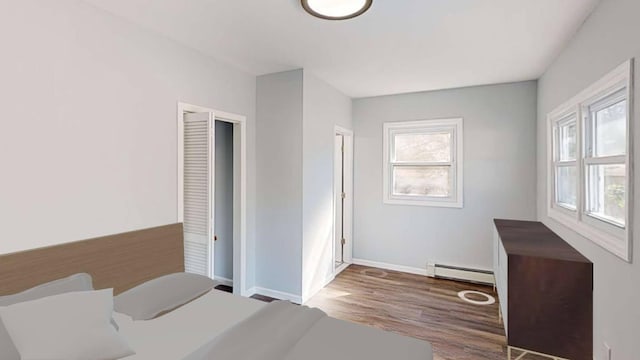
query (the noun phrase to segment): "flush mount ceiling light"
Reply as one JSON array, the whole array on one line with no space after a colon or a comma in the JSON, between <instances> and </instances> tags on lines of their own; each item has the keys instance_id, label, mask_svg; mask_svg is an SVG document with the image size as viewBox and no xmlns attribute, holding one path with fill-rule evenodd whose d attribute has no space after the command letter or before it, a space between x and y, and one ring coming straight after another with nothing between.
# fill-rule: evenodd
<instances>
[{"instance_id":1,"label":"flush mount ceiling light","mask_svg":"<svg viewBox=\"0 0 640 360\"><path fill-rule=\"evenodd\" d=\"M356 17L367 11L371 6L373 0L301 0L301 3L304 9L310 14L321 19L334 20L344 20Z\"/></svg>"}]
</instances>

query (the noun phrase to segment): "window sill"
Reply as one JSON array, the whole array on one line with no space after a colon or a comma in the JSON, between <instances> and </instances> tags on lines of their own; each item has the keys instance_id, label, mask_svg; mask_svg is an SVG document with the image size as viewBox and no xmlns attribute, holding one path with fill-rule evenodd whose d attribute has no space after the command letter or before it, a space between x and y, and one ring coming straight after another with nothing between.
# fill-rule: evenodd
<instances>
[{"instance_id":1,"label":"window sill","mask_svg":"<svg viewBox=\"0 0 640 360\"><path fill-rule=\"evenodd\" d=\"M623 239L579 220L557 209L550 207L547 213L549 217L572 230L622 259L630 263L631 263L631 257L627 239L629 235L626 231Z\"/></svg>"},{"instance_id":2,"label":"window sill","mask_svg":"<svg viewBox=\"0 0 640 360\"><path fill-rule=\"evenodd\" d=\"M432 207L455 208L463 208L463 201L451 201L443 200L439 201L437 200L415 199L417 200L409 199L393 199L385 198L383 202L384 204L393 205L402 205L417 206Z\"/></svg>"}]
</instances>

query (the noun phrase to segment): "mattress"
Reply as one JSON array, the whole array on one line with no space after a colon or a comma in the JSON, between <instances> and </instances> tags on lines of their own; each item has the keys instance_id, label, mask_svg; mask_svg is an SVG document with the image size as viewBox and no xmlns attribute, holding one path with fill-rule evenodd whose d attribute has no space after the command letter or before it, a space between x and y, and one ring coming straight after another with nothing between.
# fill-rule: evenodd
<instances>
[{"instance_id":1,"label":"mattress","mask_svg":"<svg viewBox=\"0 0 640 360\"><path fill-rule=\"evenodd\" d=\"M125 337L136 353L125 360L212 360L235 360L240 358L254 360L318 360L322 359L349 360L358 359L377 360L397 358L407 360L432 360L431 345L427 342L332 318L319 310L280 302L270 304L216 290L212 291L188 304L156 319L144 321L134 321L124 314L114 313L114 317L120 328L120 334ZM247 348L247 343L254 344Z\"/></svg>"},{"instance_id":2,"label":"mattress","mask_svg":"<svg viewBox=\"0 0 640 360\"><path fill-rule=\"evenodd\" d=\"M290 360L387 360L392 359L415 360L433 360L431 345L427 342L387 332L381 330L332 318L326 315L322 310L294 305L284 302L273 302L219 336L184 360Z\"/></svg>"},{"instance_id":3,"label":"mattress","mask_svg":"<svg viewBox=\"0 0 640 360\"><path fill-rule=\"evenodd\" d=\"M119 332L125 337L137 354L124 358L128 360L156 360L161 359L176 360L184 358L234 325L255 313L267 304L256 300L233 295L219 290L213 290L203 296L184 306L156 319L144 321L134 321L125 314L114 313L114 318L120 328Z\"/></svg>"},{"instance_id":4,"label":"mattress","mask_svg":"<svg viewBox=\"0 0 640 360\"><path fill-rule=\"evenodd\" d=\"M357 359L378 360L400 359L405 360L433 360L433 355L431 345L424 341L396 334L379 329L332 318L326 317L320 321L310 330L306 336L299 341L287 355L286 360L353 360ZM327 355L327 344L330 344L330 351Z\"/></svg>"}]
</instances>

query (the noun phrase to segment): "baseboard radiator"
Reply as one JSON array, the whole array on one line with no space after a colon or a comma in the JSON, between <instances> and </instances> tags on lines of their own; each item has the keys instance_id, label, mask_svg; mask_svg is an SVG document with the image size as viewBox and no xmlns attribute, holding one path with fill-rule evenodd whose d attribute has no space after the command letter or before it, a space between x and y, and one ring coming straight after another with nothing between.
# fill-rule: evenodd
<instances>
[{"instance_id":1,"label":"baseboard radiator","mask_svg":"<svg viewBox=\"0 0 640 360\"><path fill-rule=\"evenodd\" d=\"M440 278L481 284L494 285L494 276L492 271L459 267L432 263L427 264L427 276L435 278Z\"/></svg>"}]
</instances>

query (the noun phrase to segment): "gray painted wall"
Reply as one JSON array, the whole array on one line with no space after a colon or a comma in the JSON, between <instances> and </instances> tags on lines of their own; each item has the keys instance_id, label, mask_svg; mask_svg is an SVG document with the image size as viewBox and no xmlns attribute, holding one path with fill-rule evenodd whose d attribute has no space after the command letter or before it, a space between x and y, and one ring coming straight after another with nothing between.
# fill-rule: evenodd
<instances>
[{"instance_id":1,"label":"gray painted wall","mask_svg":"<svg viewBox=\"0 0 640 360\"><path fill-rule=\"evenodd\" d=\"M287 72L261 76L257 77L257 104L256 111L258 120L257 127L257 197L257 229L259 240L256 245L256 282L258 286L292 294L301 294L302 278L301 270L302 266L302 156L303 78L303 70L296 70Z\"/></svg>"},{"instance_id":2,"label":"gray painted wall","mask_svg":"<svg viewBox=\"0 0 640 360\"><path fill-rule=\"evenodd\" d=\"M546 216L547 168L546 161L546 114L581 91L629 58L636 57L635 122L640 118L640 101L638 61L640 57L640 22L638 18L640 11L640 2L636 0L603 0L573 39L539 81L538 106L538 217L573 246L594 262L594 354L597 360L603 359L603 343L607 342L612 348L612 359L636 359L640 351L638 336L640 329L640 307L637 302L640 297L640 247L638 243L638 229L640 225L640 211L634 214L632 222L635 229L633 257L634 263L630 264L620 259L564 226ZM634 154L636 159L640 158L640 126L635 126L634 139L636 144ZM634 183L635 189L640 189L640 177L636 176ZM638 204L640 192L636 190L633 203Z\"/></svg>"},{"instance_id":3,"label":"gray painted wall","mask_svg":"<svg viewBox=\"0 0 640 360\"><path fill-rule=\"evenodd\" d=\"M261 76L257 79L258 158L258 229L261 238L257 245L257 283L259 287L291 294L298 298L305 299L321 288L332 273L333 193L333 159L334 125L351 128L351 99L304 70L286 72Z\"/></svg>"},{"instance_id":4,"label":"gray painted wall","mask_svg":"<svg viewBox=\"0 0 640 360\"><path fill-rule=\"evenodd\" d=\"M427 260L448 264L490 269L492 262L492 218L535 219L536 162L536 81L369 98L355 100L353 104L355 140L354 148L355 178L354 258L412 267L426 270ZM392 121L464 117L464 209L459 209L383 204L383 123Z\"/></svg>"},{"instance_id":5,"label":"gray painted wall","mask_svg":"<svg viewBox=\"0 0 640 360\"><path fill-rule=\"evenodd\" d=\"M177 222L177 148L176 108L179 101L247 115L248 129L248 285L253 287L253 269L255 237L255 77L213 60L197 52L80 1L69 0L49 1L24 0L0 2L0 40L5 56L0 57L0 102L4 114L0 125L0 159L3 175L0 180L0 216L3 220L0 254Z\"/></svg>"},{"instance_id":6,"label":"gray painted wall","mask_svg":"<svg viewBox=\"0 0 640 360\"><path fill-rule=\"evenodd\" d=\"M317 78L308 71L304 71L303 100L303 216L303 285L302 296L305 301L324 286L333 273L333 173L335 124L348 129L352 128L352 100L334 88Z\"/></svg>"},{"instance_id":7,"label":"gray painted wall","mask_svg":"<svg viewBox=\"0 0 640 360\"><path fill-rule=\"evenodd\" d=\"M214 261L214 275L221 278L233 280L233 184L233 124L222 121L215 121L215 208L214 213L215 233L219 239L215 242Z\"/></svg>"}]
</instances>

